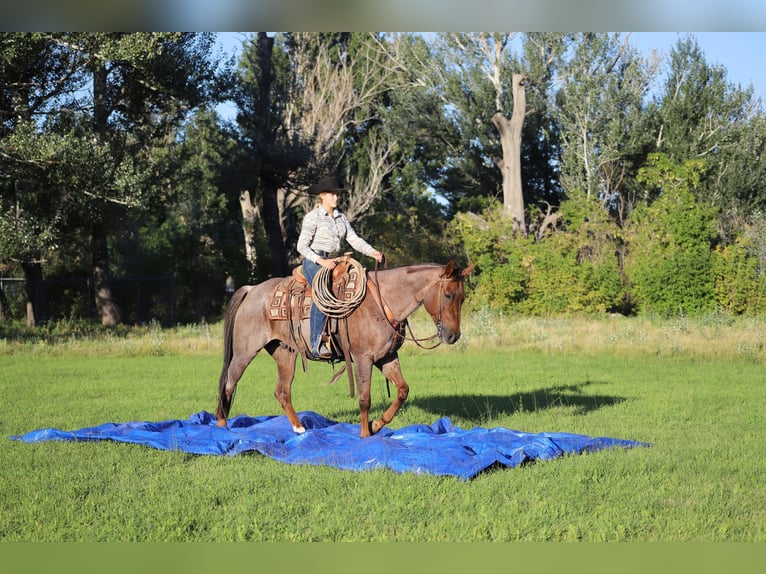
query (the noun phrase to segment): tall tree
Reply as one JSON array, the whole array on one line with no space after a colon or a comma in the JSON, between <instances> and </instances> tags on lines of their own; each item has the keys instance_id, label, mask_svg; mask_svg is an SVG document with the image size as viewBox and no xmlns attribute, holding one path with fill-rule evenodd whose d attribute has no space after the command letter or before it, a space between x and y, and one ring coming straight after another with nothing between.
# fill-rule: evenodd
<instances>
[{"instance_id":1,"label":"tall tree","mask_svg":"<svg viewBox=\"0 0 766 574\"><path fill-rule=\"evenodd\" d=\"M556 134L549 115L547 94L551 86L551 70L566 48L567 36L520 35L509 33L449 33L439 35L434 43L435 56L432 61L434 91L442 97L443 104L441 112L452 132L449 155L445 154L442 168L433 184L453 203L453 209L480 211L496 197L501 198L507 212L514 222L515 231L527 234L529 206L558 197L553 158L549 153L556 148Z\"/></svg>"},{"instance_id":2,"label":"tall tree","mask_svg":"<svg viewBox=\"0 0 766 574\"><path fill-rule=\"evenodd\" d=\"M288 275L288 262L282 227L278 201L278 194L280 187L284 186L286 175L282 166L286 158L276 142L275 124L279 119L272 111L273 106L279 108L278 100L274 102L275 65L273 61L274 38L261 31L245 49L244 58L251 60L252 67L244 72L253 79L246 83L248 97L240 98L240 105L251 112L240 116L245 128L245 134L254 156L258 158L256 172L259 182L262 209L258 210L251 202L249 192L243 193L240 199L244 217L249 216L248 211L260 211L270 251L273 273L278 276ZM255 260L251 255L251 264Z\"/></svg>"},{"instance_id":3,"label":"tall tree","mask_svg":"<svg viewBox=\"0 0 766 574\"><path fill-rule=\"evenodd\" d=\"M658 70L658 61L654 59L644 60L629 43L629 35L602 33L582 33L574 36L571 55L559 70L561 86L556 96L557 102L555 115L561 139L561 182L568 194L583 193L589 198L599 199L623 218L629 213L635 189L630 187L651 143L651 130L647 128L644 101Z\"/></svg>"},{"instance_id":4,"label":"tall tree","mask_svg":"<svg viewBox=\"0 0 766 574\"><path fill-rule=\"evenodd\" d=\"M526 114L525 102L519 102L515 109L513 95L525 97L521 69L512 52L513 33L444 33L438 35L433 44L432 72L434 91L442 97L442 112L452 131L452 153L447 157L438 181L434 182L459 209L459 202L468 208L472 202L464 201L471 196L500 195L507 211L519 224L524 221L521 175L518 170L519 160L520 131ZM515 91L508 84L513 73L517 73ZM505 116L509 109L515 112L512 129L511 121ZM514 159L505 156L503 151L517 155ZM498 129L503 131L499 142ZM516 211L511 213L512 204Z\"/></svg>"},{"instance_id":5,"label":"tall tree","mask_svg":"<svg viewBox=\"0 0 766 574\"><path fill-rule=\"evenodd\" d=\"M347 198L346 214L353 220L369 207L380 192L382 180L390 173L392 142L387 133L372 129L380 120L380 103L387 93L395 89L395 69L386 43L378 34L360 33L298 33L272 38L260 33L245 46L240 64L239 122L250 154L254 181L253 197L245 200L245 211L259 211L268 238L271 260L271 275L285 275L294 261L294 246L297 239L297 211L303 207L306 197L300 193L321 173L334 172L350 181L353 191ZM359 170L351 157L360 147L361 141L367 151L366 170Z\"/></svg>"},{"instance_id":6,"label":"tall tree","mask_svg":"<svg viewBox=\"0 0 766 574\"><path fill-rule=\"evenodd\" d=\"M165 175L152 163L153 150L158 144L169 143L175 126L185 117L189 110L212 99L212 89L216 83L216 66L211 59L212 35L184 34L137 33L133 34L89 34L77 38L77 48L88 54L88 67L93 79L93 130L99 140L107 142L114 157L119 160L127 155L133 155L133 169L145 178L145 184L150 190L154 182ZM112 298L109 283L107 232L116 217L120 216L123 207L140 199L142 190L124 187L116 180L117 188L128 195L128 201L123 203L97 200L97 212L91 223L94 286L97 306L103 325L114 325L119 319L119 311Z\"/></svg>"},{"instance_id":7,"label":"tall tree","mask_svg":"<svg viewBox=\"0 0 766 574\"><path fill-rule=\"evenodd\" d=\"M65 151L65 143L59 138L47 136L38 129L39 125L59 109L77 109L79 103L75 93L81 82L81 59L51 40L48 35L39 33L2 33L0 37L0 176L0 261L16 261L22 267L26 280L27 306L27 324L33 325L45 318L45 294L42 288L42 265L48 253L61 239L61 198L53 168L57 163L56 157Z\"/></svg>"},{"instance_id":8,"label":"tall tree","mask_svg":"<svg viewBox=\"0 0 766 574\"><path fill-rule=\"evenodd\" d=\"M766 148L762 102L754 96L752 86L745 88L733 85L728 81L725 67L708 63L694 36L681 37L670 53L667 78L659 99L659 122L655 132L656 150L665 154L675 162L697 159L705 160L706 174L696 192L703 201L719 207L722 217L719 230L723 237L729 239L747 220L747 214L766 206L766 181L763 176L765 161L762 151Z\"/></svg>"}]
</instances>

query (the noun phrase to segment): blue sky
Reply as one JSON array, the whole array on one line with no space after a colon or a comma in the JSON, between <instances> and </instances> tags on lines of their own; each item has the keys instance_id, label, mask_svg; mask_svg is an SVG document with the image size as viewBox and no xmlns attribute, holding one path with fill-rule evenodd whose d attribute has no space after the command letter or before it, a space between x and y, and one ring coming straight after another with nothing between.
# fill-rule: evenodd
<instances>
[{"instance_id":1,"label":"blue sky","mask_svg":"<svg viewBox=\"0 0 766 574\"><path fill-rule=\"evenodd\" d=\"M760 62L766 53L766 32L631 32L631 43L647 54L655 49L667 55L680 36L688 34L694 35L709 64L721 64L727 71L727 77L730 82L746 87L752 84L756 94L766 103L766 70Z\"/></svg>"},{"instance_id":2,"label":"blue sky","mask_svg":"<svg viewBox=\"0 0 766 574\"><path fill-rule=\"evenodd\" d=\"M766 32L631 32L630 41L637 48L648 55L654 49L666 56L681 36L688 34L695 35L709 65L720 64L727 70L727 77L730 82L740 85L744 88L752 84L756 95L766 102L766 67L760 62L766 54ZM219 35L222 47L226 50L238 53L242 40L250 33L226 32ZM221 113L230 112L231 106L220 107Z\"/></svg>"}]
</instances>

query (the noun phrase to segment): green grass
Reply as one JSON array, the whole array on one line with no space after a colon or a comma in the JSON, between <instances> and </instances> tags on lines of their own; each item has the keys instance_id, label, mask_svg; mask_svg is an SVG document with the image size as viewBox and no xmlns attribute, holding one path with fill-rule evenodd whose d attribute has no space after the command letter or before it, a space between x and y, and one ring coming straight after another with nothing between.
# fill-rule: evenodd
<instances>
[{"instance_id":1,"label":"green grass","mask_svg":"<svg viewBox=\"0 0 766 574\"><path fill-rule=\"evenodd\" d=\"M488 344L479 331L467 327L465 341L457 346L424 352L407 343L401 364L411 387L410 399L391 426L431 422L445 415L460 427L499 426L531 432L560 431L652 442L652 448L617 449L487 472L466 483L450 477L417 476L382 470L357 473L324 467L286 465L257 454L230 457L196 456L110 442L25 444L6 437L45 427L72 429L109 422L185 418L200 410L214 411L220 362L214 326L210 349L200 342L206 334L168 331L145 334L130 345L121 340L45 343L24 341L0 347L1 444L0 497L0 540L47 541L678 541L766 541L766 445L766 384L761 356L753 353L710 356L687 345L687 352L659 352L655 343L673 326L636 322L590 329L592 339L619 340L619 333L646 330L646 346L615 353L606 345L579 352L585 341L583 322L531 323L511 322L491 339L521 337L514 329L522 324L529 337L515 345ZM331 367L311 363L307 374L299 370L293 390L297 410L313 410L335 419L358 424L357 402L349 397L345 377L330 387ZM240 383L232 414L282 414L273 394L275 370L269 356L258 356ZM373 410L377 416L388 402L384 380L378 374L373 381ZM722 340L744 336L737 326L718 331ZM536 328L549 337L532 345Z\"/></svg>"}]
</instances>

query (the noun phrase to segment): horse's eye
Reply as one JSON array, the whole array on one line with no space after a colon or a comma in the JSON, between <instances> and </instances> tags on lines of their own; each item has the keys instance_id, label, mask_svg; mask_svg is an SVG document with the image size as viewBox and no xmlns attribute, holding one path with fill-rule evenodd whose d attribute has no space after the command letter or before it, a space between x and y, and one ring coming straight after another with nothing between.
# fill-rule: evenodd
<instances>
[{"instance_id":1,"label":"horse's eye","mask_svg":"<svg viewBox=\"0 0 766 574\"><path fill-rule=\"evenodd\" d=\"M453 293L447 292L444 294L445 300L446 298L449 302L450 301L453 299Z\"/></svg>"}]
</instances>

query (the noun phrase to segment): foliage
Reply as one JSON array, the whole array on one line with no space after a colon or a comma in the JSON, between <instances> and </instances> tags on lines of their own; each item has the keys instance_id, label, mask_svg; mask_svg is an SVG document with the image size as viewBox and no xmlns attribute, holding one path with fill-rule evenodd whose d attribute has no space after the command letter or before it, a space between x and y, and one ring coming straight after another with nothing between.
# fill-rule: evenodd
<instances>
[{"instance_id":1,"label":"foliage","mask_svg":"<svg viewBox=\"0 0 766 574\"><path fill-rule=\"evenodd\" d=\"M760 314L766 312L766 275L762 271L759 259L753 255L753 242L748 236L736 238L734 242L725 246L720 245L716 247L713 269L715 281L715 302L718 307L728 313L736 315L745 314Z\"/></svg>"},{"instance_id":2,"label":"foliage","mask_svg":"<svg viewBox=\"0 0 766 574\"><path fill-rule=\"evenodd\" d=\"M666 81L660 96L655 131L657 135L657 151L663 152L674 162L680 164L691 158L703 159L707 169L695 192L701 201L717 206L720 210L722 239L730 241L741 227L742 215L760 207L764 199L764 155L762 151L766 142L762 105L753 92L753 87L744 88L730 83L722 66L707 62L694 36L686 35L680 39L670 53L666 73Z\"/></svg>"},{"instance_id":3,"label":"foliage","mask_svg":"<svg viewBox=\"0 0 766 574\"><path fill-rule=\"evenodd\" d=\"M460 238L469 260L475 264L476 268L474 274L476 285L470 290L469 305L474 308L488 307L502 311L511 310L526 297L528 274L525 268L524 247L527 242L522 238L514 238L511 220L504 215L502 204L496 204L479 215L472 213L459 213L454 220L452 225L456 236Z\"/></svg>"},{"instance_id":4,"label":"foliage","mask_svg":"<svg viewBox=\"0 0 766 574\"><path fill-rule=\"evenodd\" d=\"M615 312L665 316L720 313L753 315L764 310L766 175L766 116L752 89L731 85L723 67L708 62L692 35L681 37L664 62L635 52L628 35L601 33L357 33L257 34L244 43L237 75L215 52L212 33L0 33L0 263L3 272L53 280L92 276L95 268L108 263L114 276L175 276L177 319L185 322L218 317L224 305L223 280L232 274L238 284L273 276L280 256L294 264L298 222L306 207L305 188L319 172L334 171L350 181L354 190L341 203L360 233L388 255L390 264L454 259L479 265L471 280L469 305L503 312L536 315ZM503 185L496 161L502 152L492 115L512 111L512 74L525 76L527 106L521 143L522 181L529 222L548 214L545 228L530 226L530 238L516 234L497 205ZM257 269L245 262L239 196L247 189L255 200ZM61 288L47 307L54 317L76 318L88 312L72 293ZM210 106L231 97L238 107L237 124L224 124ZM95 255L96 237L103 240L102 258ZM272 45L271 59L263 59L261 49Z\"/></svg>"},{"instance_id":5,"label":"foliage","mask_svg":"<svg viewBox=\"0 0 766 574\"><path fill-rule=\"evenodd\" d=\"M225 301L224 282L229 274L244 282L248 277L242 249L242 231L233 221L238 210L236 181L229 180L238 161L235 135L219 124L217 114L208 110L198 110L186 125L183 138L174 149L175 177L165 192L166 204L164 209L155 213L145 213L115 239L115 268L127 276L174 276L175 319L182 323L216 319L220 314Z\"/></svg>"},{"instance_id":6,"label":"foliage","mask_svg":"<svg viewBox=\"0 0 766 574\"><path fill-rule=\"evenodd\" d=\"M163 204L165 184L173 171L168 160L176 128L192 108L225 95L227 87L210 56L212 34L152 33L53 33L3 36L4 65L11 73L3 76L1 93L13 104L11 118L3 117L3 179L0 185L1 227L17 230L13 237L38 236L35 246L21 241L5 242L0 257L39 264L68 239L82 239L81 229L90 233L89 241L78 246L81 252L89 252L100 312L104 300L113 303L108 291L109 259L107 236L122 229L122 223ZM109 311L101 315L106 325L120 315L112 304ZM36 68L36 63L50 61L61 65ZM33 213L40 224L26 230Z\"/></svg>"},{"instance_id":7,"label":"foliage","mask_svg":"<svg viewBox=\"0 0 766 574\"><path fill-rule=\"evenodd\" d=\"M715 221L716 209L698 202L693 193L698 187L706 165L700 160L690 160L678 165L662 154L651 154L647 165L639 171L639 179L650 189L659 189L659 196L650 204L644 203L636 208L626 231L628 238L628 254L625 261L625 272L631 283L630 291L632 300L641 313L656 313L662 316L671 316L681 314L697 315L712 311L715 306L712 246L716 237Z\"/></svg>"},{"instance_id":8,"label":"foliage","mask_svg":"<svg viewBox=\"0 0 766 574\"><path fill-rule=\"evenodd\" d=\"M597 313L623 311L624 290L615 255L597 262L586 259L578 260L577 251L570 246L557 250L555 241L545 241L535 245L535 254L530 266L527 298L520 307L520 311L536 315L548 315L564 313Z\"/></svg>"},{"instance_id":9,"label":"foliage","mask_svg":"<svg viewBox=\"0 0 766 574\"><path fill-rule=\"evenodd\" d=\"M564 202L561 211L562 221L566 231L547 236L539 241L512 233L509 221L498 208L485 212L484 217L461 215L456 219L459 232L471 260L477 264L480 273L478 284L471 294L471 305L478 306L486 305L495 309L541 315L564 313L591 313L624 310L625 292L618 259L619 241L619 230L598 203L582 194Z\"/></svg>"},{"instance_id":10,"label":"foliage","mask_svg":"<svg viewBox=\"0 0 766 574\"><path fill-rule=\"evenodd\" d=\"M568 194L580 189L589 197L608 199L613 202L630 196L630 186L636 171L635 159L643 156L652 139L652 132L646 129L645 98L656 72L656 64L652 61L645 61L620 34L581 33L574 35L571 44L572 57L562 65L559 74L562 86L556 94L556 106L553 112L557 122L561 139L561 185Z\"/></svg>"}]
</instances>

